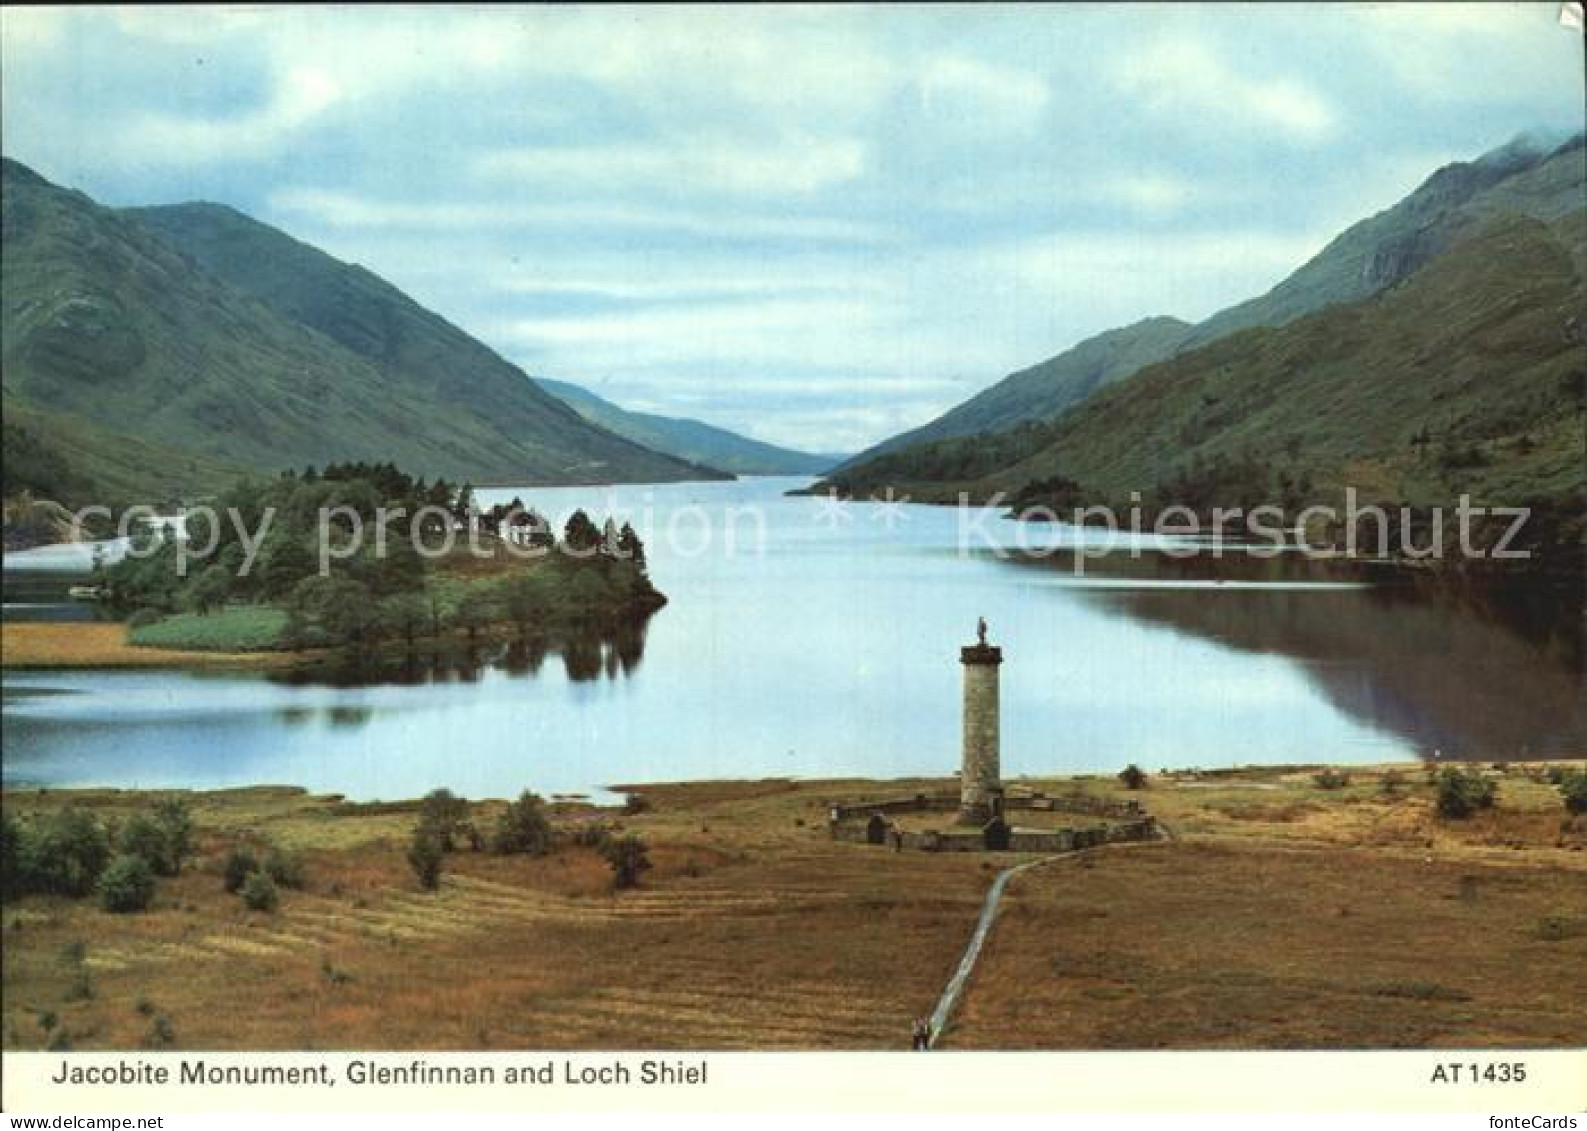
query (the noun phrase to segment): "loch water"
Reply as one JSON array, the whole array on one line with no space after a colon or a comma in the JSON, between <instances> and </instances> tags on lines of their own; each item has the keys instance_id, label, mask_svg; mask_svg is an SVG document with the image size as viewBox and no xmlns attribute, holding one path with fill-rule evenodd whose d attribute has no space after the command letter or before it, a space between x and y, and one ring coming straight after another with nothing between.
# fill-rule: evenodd
<instances>
[{"instance_id":1,"label":"loch water","mask_svg":"<svg viewBox=\"0 0 1587 1131\"><path fill-rule=\"evenodd\" d=\"M4 779L7 785L217 788L286 783L361 799L402 799L442 785L469 797L594 793L617 783L715 778L900 776L950 773L958 761L960 649L983 616L1007 658L1002 670L1002 744L1005 776L1272 763L1579 756L1587 744L1580 661L1519 619L1395 579L1352 574L1290 554L1258 561L1236 550L1184 558L1185 544L1147 537L1100 542L1103 533L1007 520L1001 512L787 496L805 480L760 477L737 482L479 492L483 506L515 496L555 517L576 507L633 521L646 538L652 579L671 600L642 629L548 647L512 645L371 670L308 668L289 672L125 670L6 671L3 679ZM17 575L7 563L7 616L86 615L48 596L50 583Z\"/></svg>"}]
</instances>

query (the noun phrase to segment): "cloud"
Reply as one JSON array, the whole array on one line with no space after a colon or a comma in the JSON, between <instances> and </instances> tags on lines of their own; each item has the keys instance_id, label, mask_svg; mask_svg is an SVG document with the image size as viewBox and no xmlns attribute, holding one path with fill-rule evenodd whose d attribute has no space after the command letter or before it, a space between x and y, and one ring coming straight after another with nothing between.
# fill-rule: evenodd
<instances>
[{"instance_id":1,"label":"cloud","mask_svg":"<svg viewBox=\"0 0 1587 1131\"><path fill-rule=\"evenodd\" d=\"M725 213L701 207L679 208L623 203L514 203L500 194L470 199L411 201L376 198L311 187L284 187L269 194L270 212L327 227L345 229L475 232L509 229L549 230L568 227L657 231L709 236L718 240L790 239L866 243L886 241L889 233L878 225L818 216L781 215L761 212Z\"/></svg>"},{"instance_id":2,"label":"cloud","mask_svg":"<svg viewBox=\"0 0 1587 1131\"><path fill-rule=\"evenodd\" d=\"M317 67L300 65L283 74L268 105L252 113L221 118L152 113L137 115L109 140L116 152L134 160L181 154L188 163L215 163L261 157L278 152L298 130L322 118L346 93L333 75Z\"/></svg>"},{"instance_id":3,"label":"cloud","mask_svg":"<svg viewBox=\"0 0 1587 1131\"><path fill-rule=\"evenodd\" d=\"M1209 44L1185 37L1160 40L1141 49L1128 52L1116 66L1113 77L1118 89L1153 113L1171 116L1183 125L1202 126L1215 122L1221 128L1245 129L1256 126L1281 139L1304 142L1327 138L1337 127L1337 115L1331 104L1307 83L1284 75L1251 76L1243 74L1226 62Z\"/></svg>"},{"instance_id":4,"label":"cloud","mask_svg":"<svg viewBox=\"0 0 1587 1131\"><path fill-rule=\"evenodd\" d=\"M1580 64L1581 33L1558 27L1558 4L1474 3L1377 4L1350 10L1358 39L1374 61L1415 97L1444 105L1492 100L1496 90L1516 99L1537 96L1556 99L1560 113L1568 113L1580 126L1583 76ZM1480 60L1483 81L1473 81L1473 61ZM1559 66L1568 58L1574 66Z\"/></svg>"},{"instance_id":5,"label":"cloud","mask_svg":"<svg viewBox=\"0 0 1587 1131\"><path fill-rule=\"evenodd\" d=\"M618 185L625 191L647 185L669 195L682 189L705 193L764 195L813 193L860 177L865 167L865 147L852 139L803 136L776 145L692 139L682 143L637 145L536 147L483 154L475 163L476 173L501 180L605 194Z\"/></svg>"},{"instance_id":6,"label":"cloud","mask_svg":"<svg viewBox=\"0 0 1587 1131\"><path fill-rule=\"evenodd\" d=\"M59 45L70 13L66 10L52 7L8 5L0 9L0 38L11 52L26 53L49 50Z\"/></svg>"},{"instance_id":7,"label":"cloud","mask_svg":"<svg viewBox=\"0 0 1587 1131\"><path fill-rule=\"evenodd\" d=\"M973 252L947 245L913 257L907 266L840 259L811 270L804 290L779 273L754 281L752 290L710 289L711 273L685 258L670 281L641 275L637 302L583 308L558 306L508 313L475 328L533 372L557 372L577 379L648 380L657 387L680 379L726 381L736 397L748 395L776 373L789 394L826 379L884 400L892 395L888 382L905 382L913 392L971 390L1104 329L1161 312L1196 318L1269 287L1318 248L1324 237L1232 229L1148 239L1132 231L1055 233L997 244ZM554 265L525 285L504 284L502 291L532 307L559 296ZM628 278L621 272L585 276L604 294L625 294ZM692 274L707 282L702 291L666 291Z\"/></svg>"},{"instance_id":8,"label":"cloud","mask_svg":"<svg viewBox=\"0 0 1587 1131\"><path fill-rule=\"evenodd\" d=\"M599 275L597 265L576 263L571 274L552 271L529 278L497 279L491 284L498 294L529 298L584 298L613 305L671 305L707 302L757 301L786 296L843 296L852 301L880 293L882 287L874 280L849 277L835 278L795 271L752 274L723 273L692 260L679 264L680 269L660 272L633 269L632 263ZM638 266L654 266L655 261Z\"/></svg>"},{"instance_id":9,"label":"cloud","mask_svg":"<svg viewBox=\"0 0 1587 1131\"><path fill-rule=\"evenodd\" d=\"M930 418L995 380L1104 329L1162 312L1192 319L1267 289L1345 224L1388 205L1446 160L1473 156L1531 125L1580 124L1580 36L1557 27L1553 5L1204 6L1134 9L1100 5L765 7L295 7L0 10L0 100L7 153L113 204L222 200L380 274L534 371L621 391L620 403L688 414L808 447L859 446Z\"/></svg>"},{"instance_id":10,"label":"cloud","mask_svg":"<svg viewBox=\"0 0 1587 1131\"><path fill-rule=\"evenodd\" d=\"M1299 233L1233 229L1215 231L1137 232L1059 232L1021 241L995 255L994 270L1009 277L1010 285L1055 289L1081 282L1088 287L1123 287L1130 296L1154 295L1160 311L1192 317L1213 312L1206 305L1234 301L1226 295L1231 289L1245 296L1258 293L1289 272L1320 250L1332 233Z\"/></svg>"},{"instance_id":11,"label":"cloud","mask_svg":"<svg viewBox=\"0 0 1587 1131\"><path fill-rule=\"evenodd\" d=\"M982 133L1026 133L1039 123L1050 100L1050 89L1040 77L1013 68L992 66L959 55L943 55L926 62L916 82L921 109L927 117L939 125L952 124Z\"/></svg>"},{"instance_id":12,"label":"cloud","mask_svg":"<svg viewBox=\"0 0 1587 1131\"><path fill-rule=\"evenodd\" d=\"M1159 216L1171 215L1179 210L1191 196L1193 188L1181 178L1157 174L1127 174L1103 183L1101 191L1118 197L1142 213Z\"/></svg>"},{"instance_id":13,"label":"cloud","mask_svg":"<svg viewBox=\"0 0 1587 1131\"><path fill-rule=\"evenodd\" d=\"M885 302L864 302L840 295L784 295L752 301L707 300L686 306L577 317L553 316L516 318L487 329L493 339L523 349L569 348L580 355L621 359L625 368L663 366L703 355L714 360L702 364L714 369L726 362L748 369L768 366L789 369L849 368L858 360L843 348L843 340L874 331L894 315Z\"/></svg>"}]
</instances>

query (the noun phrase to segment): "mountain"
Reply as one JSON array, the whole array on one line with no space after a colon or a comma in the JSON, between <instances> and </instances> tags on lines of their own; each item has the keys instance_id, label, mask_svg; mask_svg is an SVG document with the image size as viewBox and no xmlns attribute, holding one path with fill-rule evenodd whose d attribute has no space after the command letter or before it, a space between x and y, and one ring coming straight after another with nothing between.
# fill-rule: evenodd
<instances>
[{"instance_id":1,"label":"mountain","mask_svg":"<svg viewBox=\"0 0 1587 1131\"><path fill-rule=\"evenodd\" d=\"M1519 216L1497 218L1399 285L1365 301L1334 306L1282 327L1250 330L1151 367L1059 419L1039 450L993 476L996 483L1019 484L1061 473L1115 497L1212 464L1252 461L1275 476L1286 467L1326 488L1358 487L1377 498L1441 504L1466 491L1478 500L1505 501L1580 491L1585 472L1582 393L1587 366L1581 331L1584 291L1579 254L1587 235L1587 211L1550 223Z\"/></svg>"},{"instance_id":2,"label":"mountain","mask_svg":"<svg viewBox=\"0 0 1587 1131\"><path fill-rule=\"evenodd\" d=\"M1039 420L1058 414L1103 386L1134 373L1146 365L1170 356L1185 342L1194 327L1173 317L1153 317L1085 340L1053 358L1014 373L927 424L894 437L858 455L851 462L856 464L885 453L928 441L985 432L1001 432L1029 420Z\"/></svg>"},{"instance_id":3,"label":"mountain","mask_svg":"<svg viewBox=\"0 0 1587 1131\"><path fill-rule=\"evenodd\" d=\"M1198 325L1186 340L1187 347L1205 344L1241 328L1280 325L1335 303L1357 301L1402 281L1462 237L1498 215L1525 215L1544 220L1556 220L1583 206L1584 140L1580 134L1558 146L1525 134L1471 162L1454 163L1437 170L1422 185L1393 206L1346 229L1313 258L1264 295L1217 313Z\"/></svg>"},{"instance_id":4,"label":"mountain","mask_svg":"<svg viewBox=\"0 0 1587 1131\"><path fill-rule=\"evenodd\" d=\"M108 209L6 158L0 168L3 263L3 389L8 459L6 484L64 469L73 497L132 501L206 485L240 468L264 470L336 460L392 461L415 473L512 484L699 479L719 474L643 448L589 422L537 387L517 368L382 280L219 205L126 212ZM9 458L13 439L23 443L17 464Z\"/></svg>"},{"instance_id":5,"label":"mountain","mask_svg":"<svg viewBox=\"0 0 1587 1131\"><path fill-rule=\"evenodd\" d=\"M919 498L951 499L959 489L986 498L1000 491L1035 502L1059 494L1127 506L1129 492L1142 492L1148 505L1252 505L1257 501L1335 501L1345 486L1356 486L1364 501L1447 504L1464 492L1483 504L1552 500L1577 515L1587 467L1583 400L1587 377L1583 330L1587 210L1549 221L1518 214L1493 217L1397 285L1357 302L1337 304L1279 327L1246 329L1153 365L1101 391L1057 418L998 436L960 438L895 452L832 477L840 492L866 494L888 484Z\"/></svg>"},{"instance_id":6,"label":"mountain","mask_svg":"<svg viewBox=\"0 0 1587 1131\"><path fill-rule=\"evenodd\" d=\"M577 384L536 377L539 386L576 409L581 415L607 429L656 451L739 475L816 475L831 470L848 457L807 453L766 443L692 419L676 418L627 410Z\"/></svg>"},{"instance_id":7,"label":"mountain","mask_svg":"<svg viewBox=\"0 0 1587 1131\"><path fill-rule=\"evenodd\" d=\"M914 444L958 436L1001 432L1026 422L1046 420L1065 411L1103 387L1182 350L1206 345L1238 330L1284 324L1334 304L1359 301L1399 283L1458 240L1498 215L1524 215L1543 220L1556 220L1583 206L1583 136L1560 142L1526 134L1472 162L1454 163L1435 172L1417 189L1390 208L1353 225L1268 293L1217 313L1193 327L1164 316L1098 335L1043 363L1011 375L919 429L896 436L856 456L849 467Z\"/></svg>"}]
</instances>

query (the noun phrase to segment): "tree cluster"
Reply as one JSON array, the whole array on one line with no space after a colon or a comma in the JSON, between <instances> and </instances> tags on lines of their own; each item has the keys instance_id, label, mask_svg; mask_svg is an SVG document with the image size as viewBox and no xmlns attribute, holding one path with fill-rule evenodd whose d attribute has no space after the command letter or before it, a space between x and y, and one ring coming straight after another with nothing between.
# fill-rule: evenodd
<instances>
[{"instance_id":1,"label":"tree cluster","mask_svg":"<svg viewBox=\"0 0 1587 1131\"><path fill-rule=\"evenodd\" d=\"M301 854L275 846L267 847L262 858L246 845L235 845L228 853L223 864L223 881L226 892L238 895L249 909L272 912L279 906L279 888L302 889L305 885L305 865Z\"/></svg>"},{"instance_id":2,"label":"tree cluster","mask_svg":"<svg viewBox=\"0 0 1587 1131\"><path fill-rule=\"evenodd\" d=\"M486 849L495 854L543 856L553 851L560 836L575 845L595 849L612 869L614 888L636 887L643 873L652 867L644 841L636 835L617 836L603 823L588 823L561 835L551 824L543 798L526 789L502 811L488 835L482 835L474 824L472 803L443 788L432 791L422 800L406 856L418 882L426 890L438 889L448 853L455 852L465 839L474 851Z\"/></svg>"},{"instance_id":3,"label":"tree cluster","mask_svg":"<svg viewBox=\"0 0 1587 1131\"><path fill-rule=\"evenodd\" d=\"M104 581L116 605L125 609L152 608L163 612L194 611L204 614L229 601L276 602L288 600L305 580L348 582L368 592L387 594L417 590L424 584L425 562L414 545L415 523L420 541L440 533L457 518L464 493L441 480L428 485L386 465L332 465L324 472L286 473L274 480L243 479L233 484L212 504L212 512L196 511L188 518L185 548L179 548L174 530L142 531L134 539L134 552L104 570ZM354 513L367 531L375 528L377 513L384 519L385 544L366 536L356 553L330 561L330 577L319 578L321 513L332 514L331 536L348 536ZM250 563L244 532L251 538L263 532ZM440 512L419 513L427 507L440 507ZM178 568L185 553L185 569Z\"/></svg>"},{"instance_id":4,"label":"tree cluster","mask_svg":"<svg viewBox=\"0 0 1587 1131\"><path fill-rule=\"evenodd\" d=\"M549 551L559 543L547 520L517 499L479 511L471 487L412 477L392 465L357 462L287 473L273 480L243 479L224 492L208 511L195 511L189 518L185 544L180 547L173 528L138 533L132 554L101 571L113 604L142 624L179 610L206 614L231 602L277 604L289 614L283 645L292 648L339 647L362 653L381 641L398 640L412 650L417 639L454 631L466 633L471 643L492 625L512 622L523 637L551 618L594 610L621 613L653 608L660 602L646 575L644 545L630 524L599 526L581 509L568 519L559 544L567 552L552 563L557 569L509 571L489 582L450 582L435 572L418 547L442 547L463 524L530 549ZM331 515L328 532L339 552L322 559L322 515ZM352 550L353 515L364 536Z\"/></svg>"},{"instance_id":5,"label":"tree cluster","mask_svg":"<svg viewBox=\"0 0 1587 1131\"><path fill-rule=\"evenodd\" d=\"M497 855L544 855L552 850L555 834L547 816L543 799L527 789L506 806L488 836L481 833L474 821L472 803L447 789L440 788L429 792L421 802L418 821L414 829L407 854L408 861L422 887L430 891L438 887L446 855L457 850L465 840L474 852L487 848Z\"/></svg>"},{"instance_id":6,"label":"tree cluster","mask_svg":"<svg viewBox=\"0 0 1587 1131\"><path fill-rule=\"evenodd\" d=\"M186 805L177 799L161 800L150 813L137 813L118 829L105 824L89 813L74 806L20 820L8 812L0 814L0 896L9 901L33 893L80 899L94 893L105 911L122 913L146 910L153 898L157 876L175 876L193 851L193 823Z\"/></svg>"}]
</instances>

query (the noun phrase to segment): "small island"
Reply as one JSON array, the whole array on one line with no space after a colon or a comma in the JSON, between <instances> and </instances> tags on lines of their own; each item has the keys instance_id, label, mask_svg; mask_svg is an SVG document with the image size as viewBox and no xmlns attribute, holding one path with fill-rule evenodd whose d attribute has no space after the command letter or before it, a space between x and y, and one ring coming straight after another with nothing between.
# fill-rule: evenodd
<instances>
[{"instance_id":1,"label":"small island","mask_svg":"<svg viewBox=\"0 0 1587 1131\"><path fill-rule=\"evenodd\" d=\"M649 579L643 542L630 524L598 526L583 509L574 511L560 532L518 498L480 510L469 486L415 478L390 465L359 462L287 472L273 480L244 479L189 513L180 536L174 523L146 524L123 559L95 569L94 586L105 611L122 622L9 624L4 638L5 667L278 664L327 655L352 664L509 639L552 639L639 625L667 602Z\"/></svg>"}]
</instances>

